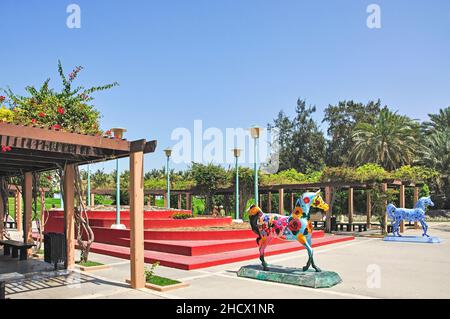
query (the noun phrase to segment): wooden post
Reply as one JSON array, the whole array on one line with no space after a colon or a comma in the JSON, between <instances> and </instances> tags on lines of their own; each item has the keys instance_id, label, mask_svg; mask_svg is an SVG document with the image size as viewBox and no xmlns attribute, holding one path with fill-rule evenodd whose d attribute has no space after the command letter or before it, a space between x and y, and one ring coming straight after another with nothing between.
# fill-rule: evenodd
<instances>
[{"instance_id":1,"label":"wooden post","mask_svg":"<svg viewBox=\"0 0 450 319\"><path fill-rule=\"evenodd\" d=\"M15 196L15 219L18 231L21 232L23 231L23 224L22 205L22 193L17 190L16 189Z\"/></svg>"},{"instance_id":2,"label":"wooden post","mask_svg":"<svg viewBox=\"0 0 450 319\"><path fill-rule=\"evenodd\" d=\"M225 215L227 215L230 211L230 199L229 194L226 194L225 197L225 208L224 206L225 211Z\"/></svg>"},{"instance_id":3,"label":"wooden post","mask_svg":"<svg viewBox=\"0 0 450 319\"><path fill-rule=\"evenodd\" d=\"M259 206L261 209L262 205L262 195L260 192L259 197Z\"/></svg>"},{"instance_id":4,"label":"wooden post","mask_svg":"<svg viewBox=\"0 0 450 319\"><path fill-rule=\"evenodd\" d=\"M267 202L268 208L267 213L271 213L272 211L272 194L269 190L268 195L268 204Z\"/></svg>"},{"instance_id":5,"label":"wooden post","mask_svg":"<svg viewBox=\"0 0 450 319\"><path fill-rule=\"evenodd\" d=\"M41 231L43 234L44 230L44 226L45 227L44 223L45 219L45 193L42 189L40 193L41 209L41 216L40 225Z\"/></svg>"},{"instance_id":6,"label":"wooden post","mask_svg":"<svg viewBox=\"0 0 450 319\"><path fill-rule=\"evenodd\" d=\"M367 189L366 191L367 193L366 205L367 221L366 220L367 225L367 229L370 229L371 227L371 222L372 208L371 195L370 190Z\"/></svg>"},{"instance_id":7,"label":"wooden post","mask_svg":"<svg viewBox=\"0 0 450 319\"><path fill-rule=\"evenodd\" d=\"M285 189L281 188L279 190L279 213L280 215L284 215L284 190Z\"/></svg>"},{"instance_id":8,"label":"wooden post","mask_svg":"<svg viewBox=\"0 0 450 319\"><path fill-rule=\"evenodd\" d=\"M190 194L188 193L186 193L186 200L185 198L186 202L186 210L190 210Z\"/></svg>"},{"instance_id":9,"label":"wooden post","mask_svg":"<svg viewBox=\"0 0 450 319\"><path fill-rule=\"evenodd\" d=\"M386 211L384 208L382 217L383 219L383 226L384 224L383 231L385 233L387 233L387 225L388 221ZM386 192L388 188L387 185L387 183L383 183L382 182L381 187L382 192ZM384 207L387 206L387 200L385 200L384 199L383 204Z\"/></svg>"},{"instance_id":10,"label":"wooden post","mask_svg":"<svg viewBox=\"0 0 450 319\"><path fill-rule=\"evenodd\" d=\"M64 204L65 234L66 236L67 258L65 265L65 269L70 269L74 267L75 263L75 230L74 215L75 209L74 198L75 194L74 190L75 176L74 164L66 165L64 175L63 186L64 184L64 196L63 200Z\"/></svg>"},{"instance_id":11,"label":"wooden post","mask_svg":"<svg viewBox=\"0 0 450 319\"><path fill-rule=\"evenodd\" d=\"M331 186L326 186L325 189L325 201L329 206L330 208L328 212L326 212L326 231L327 233L331 233L332 229L331 228L331 218L332 214L331 207Z\"/></svg>"},{"instance_id":12,"label":"wooden post","mask_svg":"<svg viewBox=\"0 0 450 319\"><path fill-rule=\"evenodd\" d=\"M350 187L348 190L348 216L349 224L351 224L353 223L354 207L354 191L353 187Z\"/></svg>"},{"instance_id":13,"label":"wooden post","mask_svg":"<svg viewBox=\"0 0 450 319\"><path fill-rule=\"evenodd\" d=\"M3 240L4 222L4 216L5 206L3 202L3 198L4 197L0 196L0 240Z\"/></svg>"},{"instance_id":14,"label":"wooden post","mask_svg":"<svg viewBox=\"0 0 450 319\"><path fill-rule=\"evenodd\" d=\"M294 210L295 206L295 201L294 194L292 191L291 196L291 214Z\"/></svg>"},{"instance_id":15,"label":"wooden post","mask_svg":"<svg viewBox=\"0 0 450 319\"><path fill-rule=\"evenodd\" d=\"M143 160L143 151L130 153L130 178L129 183L130 205L130 229L131 237L130 246L131 282L132 288L139 289L145 287L144 260L144 209L143 205L144 199Z\"/></svg>"},{"instance_id":16,"label":"wooden post","mask_svg":"<svg viewBox=\"0 0 450 319\"><path fill-rule=\"evenodd\" d=\"M24 182L25 186L23 190L24 194L24 229L23 238L25 243L33 243L32 232L32 173L27 171L24 175ZM31 250L29 252L31 255Z\"/></svg>"},{"instance_id":17,"label":"wooden post","mask_svg":"<svg viewBox=\"0 0 450 319\"><path fill-rule=\"evenodd\" d=\"M181 193L179 193L177 197L178 203L177 202L178 206L178 208L180 211L182 207L181 206Z\"/></svg>"},{"instance_id":18,"label":"wooden post","mask_svg":"<svg viewBox=\"0 0 450 319\"><path fill-rule=\"evenodd\" d=\"M90 194L91 198L91 205L92 207L95 206L95 194L93 193Z\"/></svg>"},{"instance_id":19,"label":"wooden post","mask_svg":"<svg viewBox=\"0 0 450 319\"><path fill-rule=\"evenodd\" d=\"M400 191L399 198L399 207L401 208L405 208L405 185L400 185L399 193ZM405 229L405 224L403 219L400 224L400 232L403 233Z\"/></svg>"},{"instance_id":20,"label":"wooden post","mask_svg":"<svg viewBox=\"0 0 450 319\"><path fill-rule=\"evenodd\" d=\"M415 206L419 199L419 187L415 186L414 189L414 199L413 197L414 206ZM414 224L414 228L417 229L419 228L419 225L417 221Z\"/></svg>"},{"instance_id":21,"label":"wooden post","mask_svg":"<svg viewBox=\"0 0 450 319\"><path fill-rule=\"evenodd\" d=\"M164 208L167 208L167 192L165 192L164 195Z\"/></svg>"}]
</instances>

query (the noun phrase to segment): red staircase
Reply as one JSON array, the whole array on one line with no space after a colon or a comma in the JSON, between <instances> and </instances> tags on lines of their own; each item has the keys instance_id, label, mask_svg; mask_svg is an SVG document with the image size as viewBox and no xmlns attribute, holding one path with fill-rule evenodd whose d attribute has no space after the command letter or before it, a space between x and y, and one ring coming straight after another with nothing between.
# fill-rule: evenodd
<instances>
[{"instance_id":1,"label":"red staircase","mask_svg":"<svg viewBox=\"0 0 450 319\"><path fill-rule=\"evenodd\" d=\"M217 218L207 218L171 219L172 211L145 211L144 216L145 229L144 234L145 262L150 263L157 261L162 265L186 270L190 270L251 259L259 257L259 253L256 242L256 235L249 229L231 229L224 230L219 228L204 230L179 230L183 227L195 228L228 225L232 222L231 217ZM108 211L100 212L89 212L89 220L95 235L95 241L90 251L126 259L130 259L130 229L123 230L109 229L115 220L115 212ZM274 239L266 250L267 256L304 249L302 245L297 242L288 242ZM325 245L354 239L354 236L343 236L325 235L323 231L314 231L313 236L313 247ZM50 217L45 227L45 232L61 232L63 228L63 212L50 212ZM121 212L121 222L129 227L129 212Z\"/></svg>"}]
</instances>

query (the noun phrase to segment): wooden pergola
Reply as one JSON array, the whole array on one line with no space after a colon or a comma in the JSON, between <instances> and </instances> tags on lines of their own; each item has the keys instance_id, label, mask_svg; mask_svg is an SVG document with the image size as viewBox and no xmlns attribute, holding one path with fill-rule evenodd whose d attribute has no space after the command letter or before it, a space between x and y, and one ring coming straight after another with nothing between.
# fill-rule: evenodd
<instances>
[{"instance_id":1,"label":"wooden pergola","mask_svg":"<svg viewBox=\"0 0 450 319\"><path fill-rule=\"evenodd\" d=\"M259 205L268 212L272 212L272 199L274 194L278 194L279 214L284 214L285 210L285 195L290 193L290 211L294 211L295 201L295 194L310 191L322 190L325 195L324 199L327 203L331 202L333 191L338 190L348 192L348 214L349 224L353 224L355 212L354 205L354 192L373 189L375 182L320 182L316 183L286 184L263 186L259 186ZM399 189L399 207L405 207L406 198L405 195L405 189L409 187L414 189L413 201L417 202L419 198L419 187L423 186L423 183L415 183L408 181L390 179L381 181L381 187L385 191L389 188ZM197 187L191 189L177 190L171 190L171 195L178 197L178 209L182 209L182 203L181 198L185 195L185 209L192 209L192 196L201 195L202 193ZM167 194L166 190L149 190L144 191L149 206L155 202L154 196L164 196L165 203L167 200ZM225 198L225 210L229 212L230 204L230 198L235 192L234 187L217 190L216 195L223 195ZM366 203L366 225L369 230L371 228L372 206L372 200L370 192L367 192ZM91 194L114 195L116 190L110 189L94 189ZM332 211L330 210L326 215L326 228L329 233L331 230L331 221ZM384 230L387 231L387 215L384 213ZM263 207L263 196L266 196L267 207ZM404 222L401 225L401 232L404 232ZM95 201L91 200L92 204Z\"/></svg>"},{"instance_id":2,"label":"wooden pergola","mask_svg":"<svg viewBox=\"0 0 450 319\"><path fill-rule=\"evenodd\" d=\"M157 144L155 140L147 142L145 139L133 141L67 132L38 127L24 126L0 122L0 146L10 147L10 151L0 152L0 178L6 178L16 176L23 176L24 180L22 192L24 204L23 229L24 242L33 242L32 235L32 186L33 173L59 169L63 169L65 231L67 248L67 268L73 268L75 261L75 229L74 220L75 204L74 200L75 194L75 166L106 161L119 158L130 157L130 170L129 191L130 197L131 267L131 284L133 288L141 288L145 287L144 270L144 236L143 209L144 201L143 178L143 155L154 151ZM0 220L3 221L4 203L0 199ZM0 234L3 234L3 222L0 222Z\"/></svg>"}]
</instances>

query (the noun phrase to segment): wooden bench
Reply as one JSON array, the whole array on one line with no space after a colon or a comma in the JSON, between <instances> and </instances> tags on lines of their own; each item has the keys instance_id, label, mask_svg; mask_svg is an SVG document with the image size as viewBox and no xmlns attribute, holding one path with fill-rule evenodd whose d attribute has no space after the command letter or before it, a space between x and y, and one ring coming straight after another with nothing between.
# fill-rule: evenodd
<instances>
[{"instance_id":1,"label":"wooden bench","mask_svg":"<svg viewBox=\"0 0 450 319\"><path fill-rule=\"evenodd\" d=\"M20 241L6 240L0 240L0 245L3 245L4 249L4 255L7 256L11 255L12 259L13 258L18 258L19 256L19 251L20 253L20 260L27 260L28 256L28 250L34 246L35 246L35 244L19 242ZM11 250L12 250L12 254L11 254Z\"/></svg>"},{"instance_id":2,"label":"wooden bench","mask_svg":"<svg viewBox=\"0 0 450 319\"><path fill-rule=\"evenodd\" d=\"M4 227L6 228L13 229L17 228L17 225L15 221L5 221L4 223Z\"/></svg>"},{"instance_id":3,"label":"wooden bench","mask_svg":"<svg viewBox=\"0 0 450 319\"><path fill-rule=\"evenodd\" d=\"M358 232L367 231L367 224L365 223L336 223L334 231L339 231L337 230L344 231L344 227L347 232L359 230L358 231Z\"/></svg>"}]
</instances>

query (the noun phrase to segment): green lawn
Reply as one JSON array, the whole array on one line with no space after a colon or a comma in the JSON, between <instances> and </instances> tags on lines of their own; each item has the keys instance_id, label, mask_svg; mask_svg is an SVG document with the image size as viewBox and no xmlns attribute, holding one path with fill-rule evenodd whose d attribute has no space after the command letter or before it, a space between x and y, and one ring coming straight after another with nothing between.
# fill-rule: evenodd
<instances>
[{"instance_id":1,"label":"green lawn","mask_svg":"<svg viewBox=\"0 0 450 319\"><path fill-rule=\"evenodd\" d=\"M177 284L181 283L179 281L170 279L168 278L157 276L154 275L147 280L147 284L148 283L161 286L167 286Z\"/></svg>"},{"instance_id":2,"label":"green lawn","mask_svg":"<svg viewBox=\"0 0 450 319\"><path fill-rule=\"evenodd\" d=\"M57 209L61 207L61 199L47 198L45 200L45 207L47 210L52 208L52 205L55 205ZM10 197L12 198L9 198L9 209L11 217L15 218L15 213L14 206L15 208L14 198ZM39 199L38 203L37 208L39 216L40 216L41 208L41 204ZM22 206L23 208L23 203Z\"/></svg>"},{"instance_id":3,"label":"green lawn","mask_svg":"<svg viewBox=\"0 0 450 319\"><path fill-rule=\"evenodd\" d=\"M77 264L81 266L88 267L99 266L104 265L104 264L97 262L92 261L89 261L85 262L76 262Z\"/></svg>"}]
</instances>

